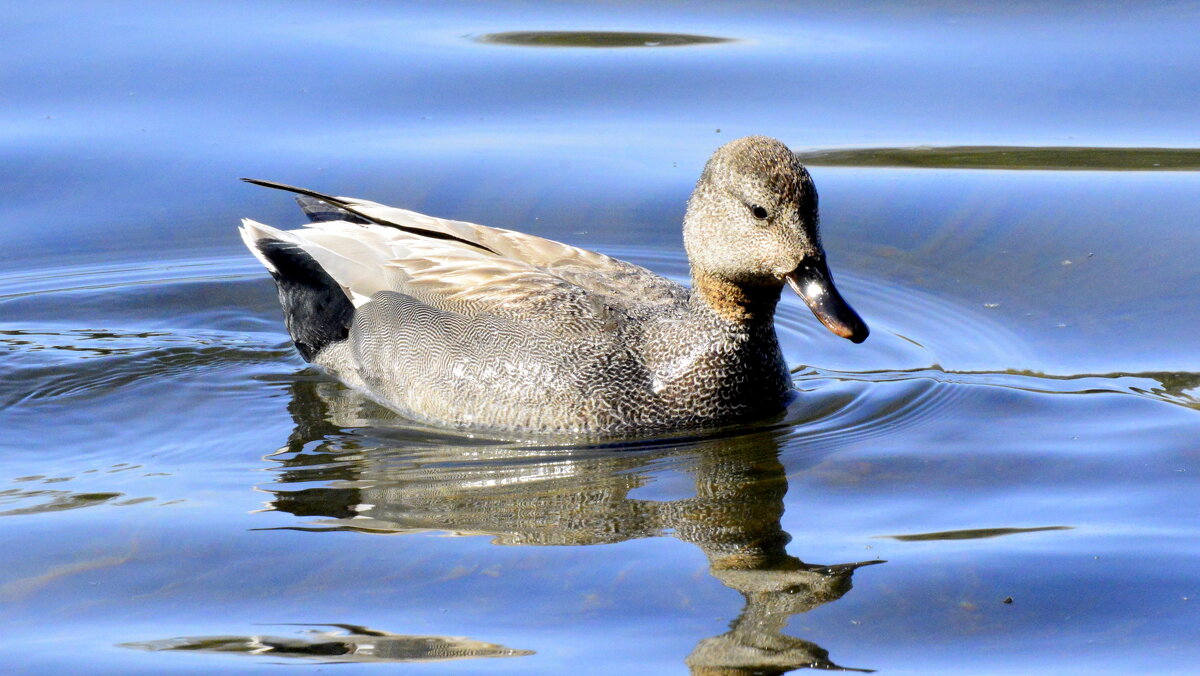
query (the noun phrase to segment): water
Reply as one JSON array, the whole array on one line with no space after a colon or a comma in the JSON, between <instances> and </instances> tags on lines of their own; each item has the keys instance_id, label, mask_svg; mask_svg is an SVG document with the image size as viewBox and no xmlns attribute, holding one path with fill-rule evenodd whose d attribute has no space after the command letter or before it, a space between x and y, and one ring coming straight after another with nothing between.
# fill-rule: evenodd
<instances>
[{"instance_id":1,"label":"water","mask_svg":"<svg viewBox=\"0 0 1200 676\"><path fill-rule=\"evenodd\" d=\"M827 4L707 6L604 4L46 3L3 9L0 210L0 591L5 673L276 673L280 664L376 673L768 673L836 666L892 673L1190 673L1200 652L1197 479L1200 469L1200 241L1197 18L1194 2L1142 7L916 3L856 10ZM805 155L820 191L825 242L840 288L873 328L860 347L830 336L795 298L784 299L778 327L802 400L782 417L720 434L576 448L473 439L408 423L305 366L288 343L270 281L233 231L242 215L282 226L301 222L288 198L235 181L240 175L272 179L567 240L685 278L678 221L703 159L721 142L754 132L777 136Z\"/></svg>"}]
</instances>

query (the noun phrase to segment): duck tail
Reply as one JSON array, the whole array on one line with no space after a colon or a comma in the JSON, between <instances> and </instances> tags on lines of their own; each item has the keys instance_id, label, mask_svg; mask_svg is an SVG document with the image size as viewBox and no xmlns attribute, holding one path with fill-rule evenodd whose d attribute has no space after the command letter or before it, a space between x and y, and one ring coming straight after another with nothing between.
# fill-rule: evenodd
<instances>
[{"instance_id":1,"label":"duck tail","mask_svg":"<svg viewBox=\"0 0 1200 676\"><path fill-rule=\"evenodd\" d=\"M244 218L240 232L245 245L268 270L275 280L288 331L302 357L311 363L316 355L332 343L346 340L355 311L354 306L344 290L303 247L296 237L287 232Z\"/></svg>"}]
</instances>

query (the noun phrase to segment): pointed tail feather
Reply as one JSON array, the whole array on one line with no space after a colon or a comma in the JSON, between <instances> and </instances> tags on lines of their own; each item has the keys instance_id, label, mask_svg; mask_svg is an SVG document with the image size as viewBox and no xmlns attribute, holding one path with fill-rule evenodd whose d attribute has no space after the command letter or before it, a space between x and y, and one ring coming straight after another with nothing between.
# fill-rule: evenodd
<instances>
[{"instance_id":1,"label":"pointed tail feather","mask_svg":"<svg viewBox=\"0 0 1200 676\"><path fill-rule=\"evenodd\" d=\"M375 217L358 208L355 203L347 199L324 194L303 188L265 180L246 178L240 180L256 185L289 192L319 200L367 221L382 226L394 228L417 235L436 239L451 240L495 254L494 250L480 243L445 232L396 223Z\"/></svg>"}]
</instances>

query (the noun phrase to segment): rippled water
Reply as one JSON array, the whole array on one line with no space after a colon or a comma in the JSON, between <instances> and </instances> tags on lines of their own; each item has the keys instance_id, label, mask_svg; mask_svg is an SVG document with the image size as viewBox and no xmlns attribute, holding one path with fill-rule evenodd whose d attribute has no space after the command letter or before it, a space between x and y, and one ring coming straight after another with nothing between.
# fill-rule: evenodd
<instances>
[{"instance_id":1,"label":"rippled water","mask_svg":"<svg viewBox=\"0 0 1200 676\"><path fill-rule=\"evenodd\" d=\"M276 673L281 665L391 673L778 673L802 667L868 669L886 673L1191 673L1200 654L1198 474L1200 470L1200 179L1198 7L1187 2L1149 7L912 3L858 10L831 5L402 5L48 2L4 11L0 199L0 591L4 673ZM299 213L286 198L235 181L253 175L538 234L601 250L685 280L679 224L687 194L706 156L723 141L753 132L778 136L802 154L820 189L825 244L840 288L873 329L858 347L830 335L795 297L784 298L777 327L801 397L783 416L721 433L593 445L472 438L406 421L305 365L288 342L271 282L235 236L238 217L298 225Z\"/></svg>"}]
</instances>

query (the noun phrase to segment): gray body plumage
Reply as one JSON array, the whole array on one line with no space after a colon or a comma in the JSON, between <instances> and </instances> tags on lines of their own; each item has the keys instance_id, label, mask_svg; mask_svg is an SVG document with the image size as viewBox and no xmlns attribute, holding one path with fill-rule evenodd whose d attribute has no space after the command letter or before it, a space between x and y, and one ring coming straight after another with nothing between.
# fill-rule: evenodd
<instances>
[{"instance_id":1,"label":"gray body plumage","mask_svg":"<svg viewBox=\"0 0 1200 676\"><path fill-rule=\"evenodd\" d=\"M352 384L371 392L399 411L427 421L459 425L552 432L615 434L716 424L774 413L786 403L791 383L773 330L741 330L688 303L665 307L638 322L622 316L603 328L571 326L569 309L565 309L561 323L524 322L494 315L466 315L430 306L402 293L381 292L357 312L347 341L333 344L314 359Z\"/></svg>"},{"instance_id":2,"label":"gray body plumage","mask_svg":"<svg viewBox=\"0 0 1200 676\"><path fill-rule=\"evenodd\" d=\"M504 230L433 218L360 200L331 197L278 185L311 196L300 199L315 223L301 230L283 231L245 220L242 238L276 278L291 333L306 358L406 415L437 424L471 428L596 435L619 435L725 424L779 413L792 395L791 381L774 331L774 311L783 283L806 264L816 262L827 277L816 229L816 194L808 175L781 142L752 136L723 146L708 164L689 203L684 233L694 280L691 290L638 266L553 241ZM287 270L309 270L309 259L328 275L308 275L304 284L287 277ZM806 297L831 330L843 317L828 318ZM333 329L315 326L324 311ZM300 263L285 258L299 249ZM865 339L865 326L851 337ZM330 337L312 345L313 336Z\"/></svg>"}]
</instances>

